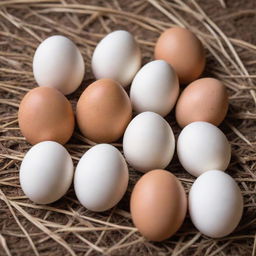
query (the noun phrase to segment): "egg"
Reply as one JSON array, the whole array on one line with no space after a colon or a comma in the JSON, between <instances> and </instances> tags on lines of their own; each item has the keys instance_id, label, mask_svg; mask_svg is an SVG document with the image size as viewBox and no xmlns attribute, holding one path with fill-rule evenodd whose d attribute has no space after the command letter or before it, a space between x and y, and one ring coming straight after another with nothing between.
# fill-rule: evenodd
<instances>
[{"instance_id":1,"label":"egg","mask_svg":"<svg viewBox=\"0 0 256 256\"><path fill-rule=\"evenodd\" d=\"M212 78L202 78L193 82L186 87L181 94L177 102L176 107L176 119L180 127L184 127L190 123L197 121L203 121L211 123L217 126L223 121L227 113L228 109L228 97L226 89L222 82L216 79Z\"/></svg>"},{"instance_id":2,"label":"egg","mask_svg":"<svg viewBox=\"0 0 256 256\"><path fill-rule=\"evenodd\" d=\"M179 82L176 73L172 67L166 62L162 60L156 60L146 64L146 65L142 67L136 75L132 83L130 90L130 96L133 108L137 113L139 113L147 111L151 111L159 114L162 116L166 116L172 109L177 99L179 92Z\"/></svg>"},{"instance_id":3,"label":"egg","mask_svg":"<svg viewBox=\"0 0 256 256\"><path fill-rule=\"evenodd\" d=\"M219 170L209 170L198 177L193 184L189 193L189 211L191 219L196 228L204 235L214 238L218 238L226 236L233 232L239 223L243 212L243 198L240 190L238 186L231 176Z\"/></svg>"},{"instance_id":4,"label":"egg","mask_svg":"<svg viewBox=\"0 0 256 256\"><path fill-rule=\"evenodd\" d=\"M131 33L127 31L122 30L118 30L110 33L101 40L96 47L93 54L92 59L92 69L94 76L98 79L105 78L109 78L118 81L122 86L126 86L131 83L132 80L136 73L139 69L141 65L141 55L139 47Z\"/></svg>"},{"instance_id":5,"label":"egg","mask_svg":"<svg viewBox=\"0 0 256 256\"><path fill-rule=\"evenodd\" d=\"M76 169L74 179L74 186L76 195L81 204L89 210L99 212L107 210L113 207L120 201L127 189L129 176L127 164L119 151L113 146L109 144L99 144L89 149L82 157L79 162Z\"/></svg>"},{"instance_id":6,"label":"egg","mask_svg":"<svg viewBox=\"0 0 256 256\"><path fill-rule=\"evenodd\" d=\"M163 170L152 170L142 176L136 184L132 192L130 204L131 215L134 224L138 229L141 234L149 240L154 241L161 241L170 237L179 229L183 222L187 211L187 200L185 191L181 183L174 175L167 171Z\"/></svg>"},{"instance_id":7,"label":"egg","mask_svg":"<svg viewBox=\"0 0 256 256\"><path fill-rule=\"evenodd\" d=\"M217 127L209 123L199 121L191 123L184 128L181 132L178 138L177 143L177 152L179 160L184 169L192 175L198 176L205 172L209 170L216 169L224 171L228 166L231 156L231 147L226 137L222 131Z\"/></svg>"},{"instance_id":8,"label":"egg","mask_svg":"<svg viewBox=\"0 0 256 256\"><path fill-rule=\"evenodd\" d=\"M21 131L23 135L29 143L34 144L40 142L49 140L64 144L69 140L72 135L74 128L74 116L71 104L64 95L57 90L53 88L47 87L38 87L29 91L24 97L21 102L19 106L18 116L19 126Z\"/></svg>"},{"instance_id":9,"label":"egg","mask_svg":"<svg viewBox=\"0 0 256 256\"><path fill-rule=\"evenodd\" d=\"M120 84L110 79L100 79L88 86L84 91L80 97L77 104L76 113L77 122L81 132L87 138L95 142L105 142L109 143L117 140L122 136L132 116L132 109L130 100L127 94L120 85Z\"/></svg>"},{"instance_id":10,"label":"egg","mask_svg":"<svg viewBox=\"0 0 256 256\"><path fill-rule=\"evenodd\" d=\"M35 52L33 60L33 72L35 79L39 86L45 86L52 87L57 89L65 95L70 94L76 90L82 82L84 75L85 70L84 66L84 62L81 54L79 50L73 42L69 39L63 36L59 35L55 35L47 38L39 45Z\"/></svg>"},{"instance_id":11,"label":"egg","mask_svg":"<svg viewBox=\"0 0 256 256\"><path fill-rule=\"evenodd\" d=\"M161 34L156 43L154 51L155 59L162 59L168 62L174 68L178 75L180 83L185 84L189 83L196 79L200 76L204 69L205 65L205 54L204 49L199 39L190 31L184 28L179 27L175 27L166 30Z\"/></svg>"},{"instance_id":12,"label":"egg","mask_svg":"<svg viewBox=\"0 0 256 256\"><path fill-rule=\"evenodd\" d=\"M21 188L27 197L34 202L40 204L48 204L53 202L59 199L66 193L70 186L72 181L73 175L73 163L71 157L67 151L63 146L58 143L51 141L45 141L37 144L32 147L25 155L20 167L19 175Z\"/></svg>"},{"instance_id":13,"label":"egg","mask_svg":"<svg viewBox=\"0 0 256 256\"><path fill-rule=\"evenodd\" d=\"M135 117L129 124L125 131L123 138L123 149L124 155L127 161L131 166L137 170L144 172L149 171L153 169L163 169L169 164L172 159L174 153L175 147L175 140L174 135L172 129L165 119L158 114L151 112L143 112Z\"/></svg>"}]
</instances>

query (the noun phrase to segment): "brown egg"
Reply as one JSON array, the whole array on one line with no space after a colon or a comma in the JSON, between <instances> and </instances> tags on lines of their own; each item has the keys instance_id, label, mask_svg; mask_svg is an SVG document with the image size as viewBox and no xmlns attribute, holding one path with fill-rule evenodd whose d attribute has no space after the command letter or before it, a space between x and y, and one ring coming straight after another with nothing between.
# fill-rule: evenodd
<instances>
[{"instance_id":1,"label":"brown egg","mask_svg":"<svg viewBox=\"0 0 256 256\"><path fill-rule=\"evenodd\" d=\"M87 138L98 143L104 142L109 143L115 141L121 137L131 119L132 113L132 109L130 100L127 94L120 84L110 79L100 79L88 86L84 91L80 97L77 104L76 113L77 122L81 132Z\"/></svg>"},{"instance_id":2,"label":"brown egg","mask_svg":"<svg viewBox=\"0 0 256 256\"><path fill-rule=\"evenodd\" d=\"M228 107L228 97L226 89L222 82L216 79L212 78L203 78L195 81L188 85L183 91L180 96L176 105L176 120L181 128L192 122L199 121L203 121L211 123L217 126L223 121L227 113Z\"/></svg>"},{"instance_id":3,"label":"brown egg","mask_svg":"<svg viewBox=\"0 0 256 256\"><path fill-rule=\"evenodd\" d=\"M131 197L130 206L133 223L138 229L141 234L149 240L156 241L161 241L170 237L179 229L183 222L187 211L187 199L185 191L181 183L174 175L167 171L163 170L153 170L142 176L136 184L133 190Z\"/></svg>"},{"instance_id":4,"label":"brown egg","mask_svg":"<svg viewBox=\"0 0 256 256\"><path fill-rule=\"evenodd\" d=\"M72 106L65 96L57 90L53 88L42 86L44 87L38 87L33 89L26 94L22 100L19 107L18 117L19 125L21 131L26 140L32 144L38 143L42 141L55 141L59 143L64 144L69 140L72 135L74 128L74 115L72 110Z\"/></svg>"},{"instance_id":5,"label":"brown egg","mask_svg":"<svg viewBox=\"0 0 256 256\"><path fill-rule=\"evenodd\" d=\"M184 28L179 27L176 27L165 30L160 36L155 46L155 59L162 59L168 62L176 71L178 75L181 84L186 84L191 82L199 77L203 71L205 66L205 54L204 49L201 43L197 37L193 33L188 30Z\"/></svg>"}]
</instances>

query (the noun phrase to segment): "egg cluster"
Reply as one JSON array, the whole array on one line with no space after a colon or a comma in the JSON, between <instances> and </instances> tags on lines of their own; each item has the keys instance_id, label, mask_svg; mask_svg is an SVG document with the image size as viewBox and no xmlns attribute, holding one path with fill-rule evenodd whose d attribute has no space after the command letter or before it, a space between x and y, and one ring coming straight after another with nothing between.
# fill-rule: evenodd
<instances>
[{"instance_id":1,"label":"egg cluster","mask_svg":"<svg viewBox=\"0 0 256 256\"><path fill-rule=\"evenodd\" d=\"M81 95L76 106L76 115L74 115L71 104L65 96L75 91L82 82L85 70L82 55L72 41L62 36L52 36L41 43L35 53L33 61L33 73L39 87L33 89L27 93L20 103L18 117L20 129L27 141L34 145L25 155L20 168L20 183L23 191L32 201L42 204L52 203L64 195L72 183L74 168L71 156L63 146L72 136L76 122L82 134L88 139L98 144L86 151L79 161L74 174L74 187L77 198L83 206L92 211L104 211L110 209L120 201L127 189L129 177L127 163L136 170L146 173L136 183L131 195L130 207L133 223L148 240L161 241L170 237L179 229L185 219L188 204L191 220L198 230L209 237L222 237L231 233L239 223L243 210L243 199L238 185L225 171L229 164L231 156L231 147L226 137L218 127L225 117L228 109L228 96L224 85L219 80L212 78L199 78L205 67L205 52L200 40L191 32L184 28L176 27L167 30L159 37L154 50L155 60L148 63L141 68L141 52L133 36L127 31L114 31L102 39L96 47L92 57L92 71L97 80L88 86ZM188 200L182 184L171 172L164 170L172 160L175 150L175 139L171 126L164 118L175 107L176 121L182 129L177 141L177 153L179 161L185 170L197 178L190 189ZM123 136L123 156L117 148L108 143L115 142ZM180 95L180 84L188 84ZM129 97L124 88L131 84ZM132 111L137 114L132 120Z\"/></svg>"}]
</instances>

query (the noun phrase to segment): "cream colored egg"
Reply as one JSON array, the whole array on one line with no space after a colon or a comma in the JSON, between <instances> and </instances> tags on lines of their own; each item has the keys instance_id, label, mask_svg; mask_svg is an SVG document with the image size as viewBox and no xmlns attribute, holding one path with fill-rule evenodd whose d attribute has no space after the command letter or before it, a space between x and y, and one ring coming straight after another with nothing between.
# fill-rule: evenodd
<instances>
[{"instance_id":1,"label":"cream colored egg","mask_svg":"<svg viewBox=\"0 0 256 256\"><path fill-rule=\"evenodd\" d=\"M83 206L90 210L99 212L107 210L113 207L120 201L127 189L129 176L128 172L128 168L124 159L120 152L113 146L109 144L98 144L90 149L83 155L78 164L75 172L74 183L75 192L78 199Z\"/></svg>"},{"instance_id":2,"label":"cream colored egg","mask_svg":"<svg viewBox=\"0 0 256 256\"><path fill-rule=\"evenodd\" d=\"M163 169L169 164L172 159L174 153L175 145L175 140L174 135L172 129L165 119L158 114L151 112L143 112L135 117L130 123L126 129L123 139L123 148L125 157L128 163L134 168L139 171L146 172L155 169Z\"/></svg>"},{"instance_id":3,"label":"cream colored egg","mask_svg":"<svg viewBox=\"0 0 256 256\"><path fill-rule=\"evenodd\" d=\"M71 157L65 148L60 144L56 142L50 141L45 141L37 144L32 147L26 154L21 164L20 169L20 181L21 187L23 191L28 198L36 203L43 204L48 204L53 202L61 198L67 191L71 184L73 176L73 163Z\"/></svg>"},{"instance_id":4,"label":"cream colored egg","mask_svg":"<svg viewBox=\"0 0 256 256\"><path fill-rule=\"evenodd\" d=\"M84 62L81 54L79 50L75 44L69 39L63 36L59 35L55 35L48 38L43 41L38 47L35 52L33 60L33 71L35 79L39 86L44 86L53 87L59 90L65 95L70 94L76 90L82 82L84 75L85 70L84 66Z\"/></svg>"},{"instance_id":5,"label":"cream colored egg","mask_svg":"<svg viewBox=\"0 0 256 256\"><path fill-rule=\"evenodd\" d=\"M137 113L145 112L146 111L151 111L159 114L162 116L166 116L173 108L179 94L179 83L178 78L174 69L166 61L162 60L156 60L146 64L146 65L142 67L136 75L132 83L130 91L130 96L133 108Z\"/></svg>"},{"instance_id":6,"label":"cream colored egg","mask_svg":"<svg viewBox=\"0 0 256 256\"><path fill-rule=\"evenodd\" d=\"M210 123L198 121L191 123L184 128L181 132L178 138L177 145L177 152L179 160L184 169L191 174L195 176L198 176L205 172L209 170L216 169L220 170L225 171L230 161L231 155L231 147L226 137L222 131L217 127Z\"/></svg>"},{"instance_id":7,"label":"cream colored egg","mask_svg":"<svg viewBox=\"0 0 256 256\"><path fill-rule=\"evenodd\" d=\"M193 184L189 193L189 211L192 222L201 233L210 237L217 238L226 236L233 232L240 221L243 211L243 198L240 190L238 186L231 176L219 170L210 170L199 176Z\"/></svg>"},{"instance_id":8,"label":"cream colored egg","mask_svg":"<svg viewBox=\"0 0 256 256\"><path fill-rule=\"evenodd\" d=\"M131 33L127 31L123 30L119 30L108 34L100 41L94 51L92 58L92 70L96 79L109 78L117 81L123 86L127 86L132 80L136 73L139 69L141 65L141 55L140 50L137 43Z\"/></svg>"}]
</instances>

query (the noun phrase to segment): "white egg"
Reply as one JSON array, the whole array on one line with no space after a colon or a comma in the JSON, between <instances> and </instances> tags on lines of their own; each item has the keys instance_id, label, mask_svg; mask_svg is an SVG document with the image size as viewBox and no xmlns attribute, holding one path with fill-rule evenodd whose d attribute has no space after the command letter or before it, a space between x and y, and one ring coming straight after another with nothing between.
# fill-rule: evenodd
<instances>
[{"instance_id":1,"label":"white egg","mask_svg":"<svg viewBox=\"0 0 256 256\"><path fill-rule=\"evenodd\" d=\"M129 176L127 164L119 151L113 146L109 144L98 144L90 149L83 155L78 164L75 172L74 181L74 186L76 195L81 204L88 209L94 211L104 211L109 209L116 205L120 201L127 189Z\"/></svg>"},{"instance_id":2,"label":"white egg","mask_svg":"<svg viewBox=\"0 0 256 256\"><path fill-rule=\"evenodd\" d=\"M169 164L172 159L174 153L175 145L175 140L173 132L169 124L165 120L165 119L158 114L151 112L143 112L135 117L130 123L126 129L123 139L123 149L125 157L128 163L137 170L145 172L155 169L163 169Z\"/></svg>"},{"instance_id":3,"label":"white egg","mask_svg":"<svg viewBox=\"0 0 256 256\"><path fill-rule=\"evenodd\" d=\"M217 127L212 124L205 122L200 121L191 123L184 128L181 132L178 138L177 145L177 152L179 160L184 169L192 175L196 176L196 177L209 170L216 169L224 171L228 166L231 156L231 148L229 143L226 137L222 131Z\"/></svg>"},{"instance_id":4,"label":"white egg","mask_svg":"<svg viewBox=\"0 0 256 256\"><path fill-rule=\"evenodd\" d=\"M173 108L178 96L179 92L179 83L178 78L175 71L168 63L163 60L156 60L149 63L142 67L136 75L132 83L130 91L130 96L133 108L137 113L139 113L147 111L151 111L159 114L162 116L166 116Z\"/></svg>"},{"instance_id":5,"label":"white egg","mask_svg":"<svg viewBox=\"0 0 256 256\"><path fill-rule=\"evenodd\" d=\"M59 199L66 193L70 186L72 181L73 175L73 163L70 155L64 147L60 144L56 142L50 141L45 141L37 144L32 147L26 154L21 164L20 169L20 181L21 187L23 191L28 198L36 203L43 204L48 204L53 202Z\"/></svg>"},{"instance_id":6,"label":"white egg","mask_svg":"<svg viewBox=\"0 0 256 256\"><path fill-rule=\"evenodd\" d=\"M227 174L218 170L210 170L199 176L193 184L189 193L189 211L192 222L201 233L210 237L216 238L223 237L230 234L237 226L241 218L243 211L243 200L240 189L234 180Z\"/></svg>"},{"instance_id":7,"label":"white egg","mask_svg":"<svg viewBox=\"0 0 256 256\"><path fill-rule=\"evenodd\" d=\"M35 53L33 60L33 71L35 79L39 86L46 86L53 87L59 90L65 95L70 94L76 90L82 82L84 75L85 70L84 66L84 62L81 54L79 50L73 42L69 39L63 36L57 35L48 38L41 43L38 47Z\"/></svg>"},{"instance_id":8,"label":"white egg","mask_svg":"<svg viewBox=\"0 0 256 256\"><path fill-rule=\"evenodd\" d=\"M127 31L122 30L118 30L111 33L104 37L98 44L94 51L92 58L92 70L96 79L106 78L110 78L119 82L123 86L127 86L132 80L136 73L139 69L141 65L141 55L140 50L133 36Z\"/></svg>"}]
</instances>

